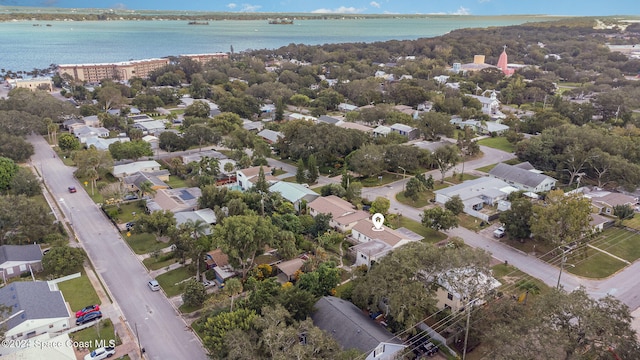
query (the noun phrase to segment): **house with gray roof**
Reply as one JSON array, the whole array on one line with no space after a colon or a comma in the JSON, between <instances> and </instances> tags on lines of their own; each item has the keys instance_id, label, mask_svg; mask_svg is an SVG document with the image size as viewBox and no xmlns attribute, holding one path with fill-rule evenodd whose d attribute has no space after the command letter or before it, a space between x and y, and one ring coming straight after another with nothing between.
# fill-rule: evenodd
<instances>
[{"instance_id":1,"label":"house with gray roof","mask_svg":"<svg viewBox=\"0 0 640 360\"><path fill-rule=\"evenodd\" d=\"M380 324L366 315L357 307L349 301L330 296L325 296L318 300L314 306L315 311L311 317L315 325L329 334L340 344L343 349L355 349L367 353L366 360L391 360L401 353L405 347L402 342Z\"/></svg>"},{"instance_id":2,"label":"house with gray roof","mask_svg":"<svg viewBox=\"0 0 640 360\"><path fill-rule=\"evenodd\" d=\"M336 125L343 120L341 120L337 118L325 115L322 115L317 119L318 123L325 123L333 125Z\"/></svg>"},{"instance_id":3,"label":"house with gray roof","mask_svg":"<svg viewBox=\"0 0 640 360\"><path fill-rule=\"evenodd\" d=\"M392 131L391 128L383 125L378 125L372 132L374 137L385 137Z\"/></svg>"},{"instance_id":4,"label":"house with gray roof","mask_svg":"<svg viewBox=\"0 0 640 360\"><path fill-rule=\"evenodd\" d=\"M161 120L152 120L150 121L138 122L133 124L133 127L141 130L145 134L158 134L164 131L166 127L166 122Z\"/></svg>"},{"instance_id":5,"label":"house with gray roof","mask_svg":"<svg viewBox=\"0 0 640 360\"><path fill-rule=\"evenodd\" d=\"M191 187L189 188L161 189L157 191L153 199L147 200L146 207L149 212L157 211L168 210L174 213L185 211L193 211L198 209L198 200L202 194L201 189L197 187Z\"/></svg>"},{"instance_id":6,"label":"house with gray roof","mask_svg":"<svg viewBox=\"0 0 640 360\"><path fill-rule=\"evenodd\" d=\"M27 339L45 333L50 333L62 331L68 329L71 316L67 307L62 292L47 282L37 281L35 282L13 282L0 289L0 304L8 307L11 311L4 324L6 328L5 336L7 339L18 340Z\"/></svg>"},{"instance_id":7,"label":"house with gray roof","mask_svg":"<svg viewBox=\"0 0 640 360\"><path fill-rule=\"evenodd\" d=\"M217 220L215 214L213 210L208 208L198 209L200 210L178 212L174 214L176 221L176 226L186 223L190 220L193 222L201 221L209 225L215 225ZM212 232L211 227L207 227L205 230L205 235L210 235Z\"/></svg>"},{"instance_id":8,"label":"house with gray roof","mask_svg":"<svg viewBox=\"0 0 640 360\"><path fill-rule=\"evenodd\" d=\"M280 138L284 138L284 134L280 132L267 129L264 129L259 132L258 133L257 135L263 139L269 144L273 144L278 142Z\"/></svg>"},{"instance_id":9,"label":"house with gray roof","mask_svg":"<svg viewBox=\"0 0 640 360\"><path fill-rule=\"evenodd\" d=\"M536 193L543 192L551 190L555 187L557 180L541 173L533 168L530 163L527 162L516 165L510 165L503 163L497 164L493 169L489 171L489 176L495 178L502 180L519 190Z\"/></svg>"},{"instance_id":10,"label":"house with gray roof","mask_svg":"<svg viewBox=\"0 0 640 360\"><path fill-rule=\"evenodd\" d=\"M397 123L390 126L391 131L407 137L410 140L414 140L420 137L420 130L414 127L407 125L399 123Z\"/></svg>"},{"instance_id":11,"label":"house with gray roof","mask_svg":"<svg viewBox=\"0 0 640 360\"><path fill-rule=\"evenodd\" d=\"M291 202L296 210L301 210L302 202L310 203L316 199L321 195L314 191L302 185L283 181L280 181L270 186L269 191L272 192L277 192L281 193L282 197Z\"/></svg>"},{"instance_id":12,"label":"house with gray roof","mask_svg":"<svg viewBox=\"0 0 640 360\"><path fill-rule=\"evenodd\" d=\"M139 172L129 176L123 177L123 182L127 190L133 192L137 192L144 188L142 184L146 182L151 182L151 190L167 189L171 187L166 183L169 179L170 174L169 170L163 169L165 170L161 170L150 172Z\"/></svg>"},{"instance_id":13,"label":"house with gray roof","mask_svg":"<svg viewBox=\"0 0 640 360\"><path fill-rule=\"evenodd\" d=\"M109 146L114 143L119 142L130 142L130 137L125 137L109 138L107 139L99 137L89 137L84 139L84 143L87 148L94 146L98 150L105 151L109 150Z\"/></svg>"},{"instance_id":14,"label":"house with gray roof","mask_svg":"<svg viewBox=\"0 0 640 360\"><path fill-rule=\"evenodd\" d=\"M43 270L42 264L41 262L43 254L39 244L31 244L27 245L4 245L0 246L0 272L5 283L7 279L18 276L29 271L38 272Z\"/></svg>"},{"instance_id":15,"label":"house with gray roof","mask_svg":"<svg viewBox=\"0 0 640 360\"><path fill-rule=\"evenodd\" d=\"M505 200L510 193L518 190L517 188L500 179L489 177L481 177L476 179L465 181L463 183L434 191L436 202L443 205L453 197L457 195L460 197L464 205L464 212L485 221L489 221L489 214L482 212L485 205L494 206L501 200Z\"/></svg>"}]
</instances>

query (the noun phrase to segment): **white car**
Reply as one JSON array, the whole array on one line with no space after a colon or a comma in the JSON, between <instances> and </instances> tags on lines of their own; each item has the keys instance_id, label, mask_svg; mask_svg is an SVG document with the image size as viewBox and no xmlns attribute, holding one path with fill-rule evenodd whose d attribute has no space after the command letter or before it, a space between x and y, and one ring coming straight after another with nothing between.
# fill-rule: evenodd
<instances>
[{"instance_id":1,"label":"white car","mask_svg":"<svg viewBox=\"0 0 640 360\"><path fill-rule=\"evenodd\" d=\"M98 348L86 355L85 354L84 360L99 360L108 358L114 355L115 355L115 348L110 346L106 346L108 347L104 347Z\"/></svg>"},{"instance_id":2,"label":"white car","mask_svg":"<svg viewBox=\"0 0 640 360\"><path fill-rule=\"evenodd\" d=\"M149 288L153 291L158 291L160 290L160 286L158 282L155 280L150 280L148 283Z\"/></svg>"},{"instance_id":3,"label":"white car","mask_svg":"<svg viewBox=\"0 0 640 360\"><path fill-rule=\"evenodd\" d=\"M502 226L493 231L493 236L496 238L502 238L505 234L505 230L504 226Z\"/></svg>"}]
</instances>

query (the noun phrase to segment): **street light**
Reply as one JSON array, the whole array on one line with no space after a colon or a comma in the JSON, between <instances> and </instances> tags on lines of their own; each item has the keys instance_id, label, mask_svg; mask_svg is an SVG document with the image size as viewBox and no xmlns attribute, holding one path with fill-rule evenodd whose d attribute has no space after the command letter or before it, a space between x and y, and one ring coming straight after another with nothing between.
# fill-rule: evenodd
<instances>
[{"instance_id":1,"label":"street light","mask_svg":"<svg viewBox=\"0 0 640 360\"><path fill-rule=\"evenodd\" d=\"M400 166L397 167L402 170L403 170L403 193L405 190L405 181L404 181L406 177L406 169Z\"/></svg>"}]
</instances>

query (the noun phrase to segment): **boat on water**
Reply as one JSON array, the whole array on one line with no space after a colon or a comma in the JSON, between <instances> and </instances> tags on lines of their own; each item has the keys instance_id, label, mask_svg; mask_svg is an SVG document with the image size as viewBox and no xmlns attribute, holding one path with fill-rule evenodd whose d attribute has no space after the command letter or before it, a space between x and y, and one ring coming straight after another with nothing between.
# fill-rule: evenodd
<instances>
[{"instance_id":1,"label":"boat on water","mask_svg":"<svg viewBox=\"0 0 640 360\"><path fill-rule=\"evenodd\" d=\"M285 18L283 19L277 18L279 19L271 19L267 22L270 24L286 25L290 25L294 23L293 19L289 19Z\"/></svg>"},{"instance_id":2,"label":"boat on water","mask_svg":"<svg viewBox=\"0 0 640 360\"><path fill-rule=\"evenodd\" d=\"M207 21L192 21L188 22L188 25L209 25L209 22Z\"/></svg>"}]
</instances>

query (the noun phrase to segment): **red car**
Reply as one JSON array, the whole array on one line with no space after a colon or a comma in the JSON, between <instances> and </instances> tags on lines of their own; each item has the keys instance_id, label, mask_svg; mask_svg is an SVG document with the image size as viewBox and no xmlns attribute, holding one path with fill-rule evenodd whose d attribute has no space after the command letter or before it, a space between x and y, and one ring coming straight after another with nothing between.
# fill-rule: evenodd
<instances>
[{"instance_id":1,"label":"red car","mask_svg":"<svg viewBox=\"0 0 640 360\"><path fill-rule=\"evenodd\" d=\"M71 186L69 188L68 186L68 191L71 193L75 193L77 191L75 187Z\"/></svg>"},{"instance_id":2,"label":"red car","mask_svg":"<svg viewBox=\"0 0 640 360\"><path fill-rule=\"evenodd\" d=\"M79 318L87 314L93 312L101 310L98 304L95 305L90 305L76 312L76 318Z\"/></svg>"}]
</instances>

